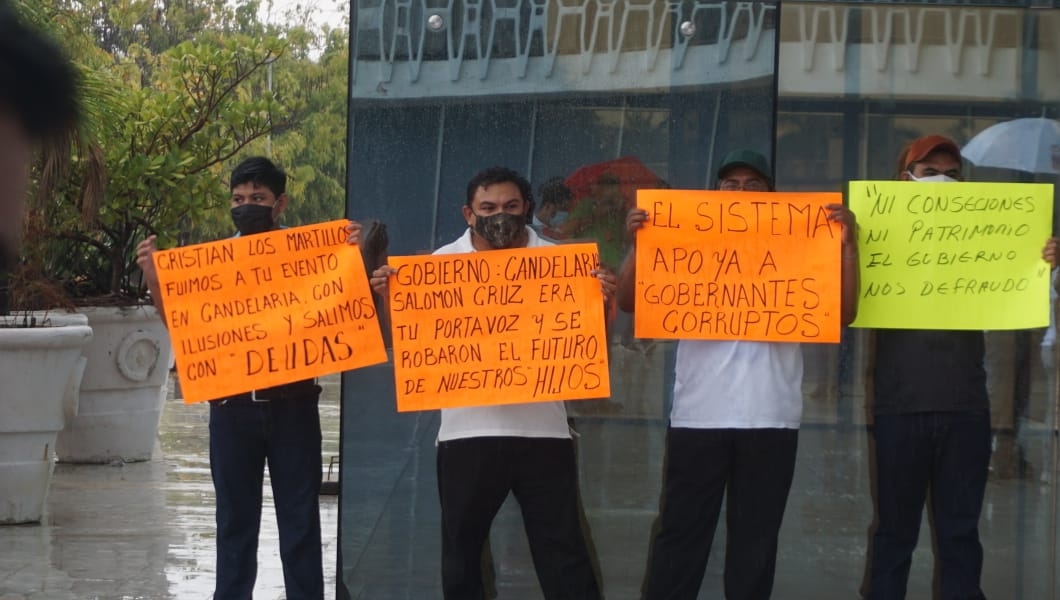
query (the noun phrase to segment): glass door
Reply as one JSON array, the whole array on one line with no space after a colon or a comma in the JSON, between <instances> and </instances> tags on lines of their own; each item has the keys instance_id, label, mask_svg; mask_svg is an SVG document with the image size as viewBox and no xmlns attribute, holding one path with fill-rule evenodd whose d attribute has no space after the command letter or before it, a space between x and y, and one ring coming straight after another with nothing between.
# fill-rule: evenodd
<instances>
[{"instance_id":1,"label":"glass door","mask_svg":"<svg viewBox=\"0 0 1060 600\"><path fill-rule=\"evenodd\" d=\"M461 214L469 178L490 166L510 167L530 179L538 205L551 202L572 216L568 225L553 225L556 239L597 241L603 262L615 269L626 251L623 221L638 188L702 188L713 184L713 169L723 154L744 147L772 156L777 15L774 2L614 0L356 0L352 1L349 134L349 216L386 224L390 255L426 254L462 235L466 226ZM440 528L435 458L438 412L396 414L391 364L345 374L343 399L340 593L350 598L440 598ZM618 314L608 335L613 396L607 399L567 402L571 426L575 432L584 520L605 596L612 598L638 597L658 502L673 366L674 344L633 339L629 315ZM501 598L541 598L517 504L510 496L494 523L484 566ZM716 548L702 597L717 597L724 548Z\"/></svg>"}]
</instances>

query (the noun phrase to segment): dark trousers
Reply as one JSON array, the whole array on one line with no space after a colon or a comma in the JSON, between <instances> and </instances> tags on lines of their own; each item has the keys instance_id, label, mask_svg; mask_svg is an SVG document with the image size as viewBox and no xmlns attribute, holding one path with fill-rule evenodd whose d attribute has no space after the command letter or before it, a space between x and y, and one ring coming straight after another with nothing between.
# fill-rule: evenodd
<instances>
[{"instance_id":1,"label":"dark trousers","mask_svg":"<svg viewBox=\"0 0 1060 600\"><path fill-rule=\"evenodd\" d=\"M273 491L287 600L321 600L323 596L322 554L318 495L321 482L321 434L316 395L307 398L253 402L210 403L210 463L216 497L217 553L215 600L242 600L251 598L257 571L258 539L262 505L263 470L267 461Z\"/></svg>"},{"instance_id":2,"label":"dark trousers","mask_svg":"<svg viewBox=\"0 0 1060 600\"><path fill-rule=\"evenodd\" d=\"M492 522L510 491L519 503L534 565L545 600L596 600L600 595L579 516L578 477L572 440L553 438L481 437L439 442L437 454L437 471L442 523L442 582L444 597L448 600L480 600L484 598L482 564L483 549Z\"/></svg>"},{"instance_id":3,"label":"dark trousers","mask_svg":"<svg viewBox=\"0 0 1060 600\"><path fill-rule=\"evenodd\" d=\"M924 505L930 489L929 511L934 524L941 599L947 600L984 598L980 585L983 553L978 534L978 525L986 486L991 448L990 418L987 411L975 412L935 412L899 415L877 415L874 420L877 490L877 527L874 533L868 599L889 600L905 598L912 554L917 544Z\"/></svg>"},{"instance_id":4,"label":"dark trousers","mask_svg":"<svg viewBox=\"0 0 1060 600\"><path fill-rule=\"evenodd\" d=\"M727 534L724 576L725 597L729 600L766 599L772 592L779 532L794 473L798 434L796 429L692 429L671 427L668 432L662 496L644 589L646 600L691 600L697 597L705 571L719 518L722 501L726 495Z\"/></svg>"}]
</instances>

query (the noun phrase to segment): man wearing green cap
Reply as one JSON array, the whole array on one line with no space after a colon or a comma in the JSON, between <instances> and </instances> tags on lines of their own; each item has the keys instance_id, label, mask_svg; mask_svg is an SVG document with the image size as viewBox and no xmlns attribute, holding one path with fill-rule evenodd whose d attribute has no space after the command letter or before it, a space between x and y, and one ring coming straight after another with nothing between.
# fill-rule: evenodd
<instances>
[{"instance_id":1,"label":"man wearing green cap","mask_svg":"<svg viewBox=\"0 0 1060 600\"><path fill-rule=\"evenodd\" d=\"M772 593L779 530L794 472L798 433L801 417L803 360L799 343L681 340L678 344L671 415L667 434L663 493L644 586L644 599L697 598L718 522L723 498L727 495L727 533L724 596L729 600L765 599ZM771 192L775 190L767 159L752 150L738 150L726 155L717 171L717 190L736 192ZM857 256L854 215L841 204L828 205L829 219L842 224L842 270L842 324L849 324L856 314L857 290ZM620 308L632 313L634 305L635 258L632 251L623 263L617 295ZM648 212L635 208L628 213L625 226L633 236L648 218Z\"/></svg>"}]
</instances>

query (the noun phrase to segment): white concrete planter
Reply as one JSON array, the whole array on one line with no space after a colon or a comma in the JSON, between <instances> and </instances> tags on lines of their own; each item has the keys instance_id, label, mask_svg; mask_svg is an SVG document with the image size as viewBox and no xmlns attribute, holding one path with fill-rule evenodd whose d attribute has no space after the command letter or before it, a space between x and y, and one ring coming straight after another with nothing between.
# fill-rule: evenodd
<instances>
[{"instance_id":1,"label":"white concrete planter","mask_svg":"<svg viewBox=\"0 0 1060 600\"><path fill-rule=\"evenodd\" d=\"M93 340L83 351L87 361L81 385L77 414L58 436L56 448L58 459L63 462L88 463L131 462L149 460L157 438L172 351L168 334L155 309L149 306L84 308L79 311L86 316L93 331Z\"/></svg>"},{"instance_id":2,"label":"white concrete planter","mask_svg":"<svg viewBox=\"0 0 1060 600\"><path fill-rule=\"evenodd\" d=\"M84 316L63 314L38 318L37 326L30 328L9 328L13 323L22 321L21 317L0 317L0 407L0 524L10 524L38 522L41 518L53 467L53 453L57 433L75 409L77 390L85 362L81 351L93 335Z\"/></svg>"}]
</instances>

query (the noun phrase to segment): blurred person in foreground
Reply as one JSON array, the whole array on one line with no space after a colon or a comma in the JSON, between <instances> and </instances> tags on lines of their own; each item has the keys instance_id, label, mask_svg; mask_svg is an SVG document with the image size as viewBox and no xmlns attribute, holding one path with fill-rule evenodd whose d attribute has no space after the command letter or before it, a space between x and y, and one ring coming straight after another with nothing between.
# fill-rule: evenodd
<instances>
[{"instance_id":1,"label":"blurred person in foreground","mask_svg":"<svg viewBox=\"0 0 1060 600\"><path fill-rule=\"evenodd\" d=\"M26 197L30 188L32 164L42 143L70 133L78 123L77 73L65 55L54 42L25 23L7 0L0 0L0 289L6 287L5 281L17 258ZM0 312L6 312L7 293L0 293Z\"/></svg>"}]
</instances>

